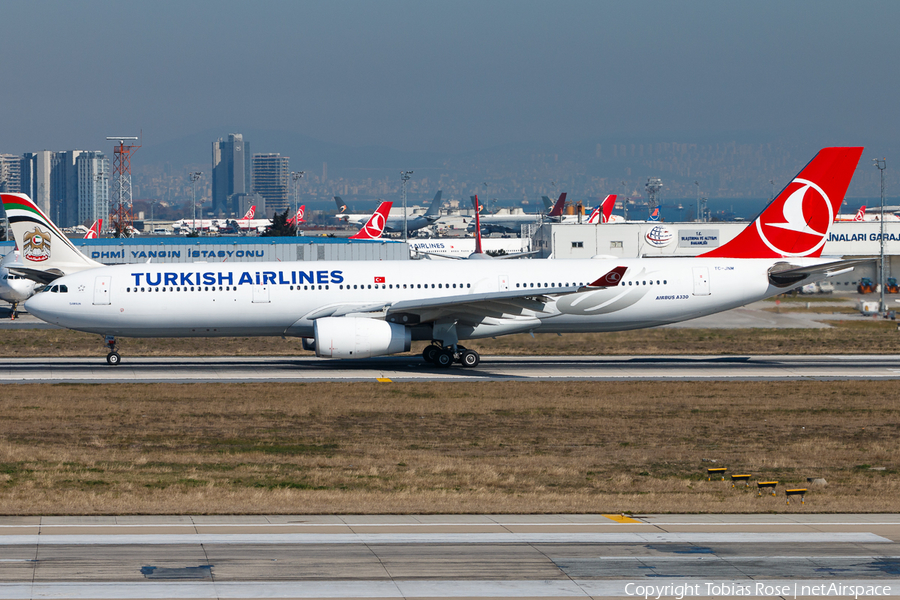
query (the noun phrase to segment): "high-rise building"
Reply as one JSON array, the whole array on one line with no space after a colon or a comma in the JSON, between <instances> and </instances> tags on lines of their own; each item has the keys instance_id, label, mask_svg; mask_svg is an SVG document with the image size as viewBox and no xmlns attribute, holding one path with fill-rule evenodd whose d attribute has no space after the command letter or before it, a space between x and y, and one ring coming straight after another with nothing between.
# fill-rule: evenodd
<instances>
[{"instance_id":1,"label":"high-rise building","mask_svg":"<svg viewBox=\"0 0 900 600\"><path fill-rule=\"evenodd\" d=\"M20 193L21 189L21 156L10 154L0 154L0 192L13 193Z\"/></svg>"},{"instance_id":2,"label":"high-rise building","mask_svg":"<svg viewBox=\"0 0 900 600\"><path fill-rule=\"evenodd\" d=\"M56 152L45 151L24 154L21 166L21 175L20 188L23 193L27 194L38 207L47 215L56 216L50 209L51 187L51 174L54 163L59 160Z\"/></svg>"},{"instance_id":3,"label":"high-rise building","mask_svg":"<svg viewBox=\"0 0 900 600\"><path fill-rule=\"evenodd\" d=\"M271 215L277 212L283 212L289 208L289 181L290 177L289 157L283 157L275 152L266 154L254 154L252 159L253 169L253 191L261 195L265 200L266 214Z\"/></svg>"},{"instance_id":4,"label":"high-rise building","mask_svg":"<svg viewBox=\"0 0 900 600\"><path fill-rule=\"evenodd\" d=\"M44 151L24 154L20 161L20 191L32 198L34 202L60 226L69 227L78 224L78 184L75 161L81 151L74 150L63 152Z\"/></svg>"},{"instance_id":5,"label":"high-rise building","mask_svg":"<svg viewBox=\"0 0 900 600\"><path fill-rule=\"evenodd\" d=\"M251 163L249 142L244 142L242 134L229 134L227 140L220 139L212 144L212 210L215 215L224 216L234 215L238 208L232 205L231 197L237 194L245 194L251 191Z\"/></svg>"},{"instance_id":6,"label":"high-rise building","mask_svg":"<svg viewBox=\"0 0 900 600\"><path fill-rule=\"evenodd\" d=\"M107 219L109 212L109 185L110 169L109 160L100 152L81 152L75 160L75 167L77 172L78 222L84 224L90 224L100 218Z\"/></svg>"}]
</instances>

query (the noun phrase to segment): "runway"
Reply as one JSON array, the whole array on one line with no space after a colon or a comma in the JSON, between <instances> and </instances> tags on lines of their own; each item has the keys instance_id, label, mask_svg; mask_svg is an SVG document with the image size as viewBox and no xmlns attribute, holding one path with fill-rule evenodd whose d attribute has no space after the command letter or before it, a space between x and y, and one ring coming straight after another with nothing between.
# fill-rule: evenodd
<instances>
[{"instance_id":1,"label":"runway","mask_svg":"<svg viewBox=\"0 0 900 600\"><path fill-rule=\"evenodd\" d=\"M311 357L206 357L172 358L123 357L122 364L113 368L106 364L104 355L86 358L38 358L4 359L0 372L0 383L24 383L47 382L59 383L196 382L273 382L360 381L400 382L419 381L592 381L845 380L900 379L900 355L776 356L533 356L521 357L485 356L475 369L456 367L443 369L427 364L419 357L401 356L356 360L330 360Z\"/></svg>"},{"instance_id":2,"label":"runway","mask_svg":"<svg viewBox=\"0 0 900 600\"><path fill-rule=\"evenodd\" d=\"M900 515L810 515L801 513L772 515L544 515L326 516L0 517L0 599L52 598L529 598L643 597L649 589L652 597L773 596L824 596L828 587L854 588L861 596L900 595Z\"/></svg>"}]
</instances>

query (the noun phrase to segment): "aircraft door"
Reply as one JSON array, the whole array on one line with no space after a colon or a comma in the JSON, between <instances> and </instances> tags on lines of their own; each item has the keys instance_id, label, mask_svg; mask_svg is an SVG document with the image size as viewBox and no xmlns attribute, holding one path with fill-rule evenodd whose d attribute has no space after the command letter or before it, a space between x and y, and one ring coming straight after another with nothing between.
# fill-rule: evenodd
<instances>
[{"instance_id":1,"label":"aircraft door","mask_svg":"<svg viewBox=\"0 0 900 600\"><path fill-rule=\"evenodd\" d=\"M507 275L499 275L498 278L498 283L499 291L509 291L509 280Z\"/></svg>"},{"instance_id":2,"label":"aircraft door","mask_svg":"<svg viewBox=\"0 0 900 600\"><path fill-rule=\"evenodd\" d=\"M693 280L694 284L693 291L693 295L698 296L703 296L710 295L709 276L708 267L693 267Z\"/></svg>"},{"instance_id":3,"label":"aircraft door","mask_svg":"<svg viewBox=\"0 0 900 600\"><path fill-rule=\"evenodd\" d=\"M253 303L270 303L269 287L268 285L253 285Z\"/></svg>"},{"instance_id":4,"label":"aircraft door","mask_svg":"<svg viewBox=\"0 0 900 600\"><path fill-rule=\"evenodd\" d=\"M93 303L95 305L110 305L110 298L111 276L101 276L95 278L94 296Z\"/></svg>"}]
</instances>

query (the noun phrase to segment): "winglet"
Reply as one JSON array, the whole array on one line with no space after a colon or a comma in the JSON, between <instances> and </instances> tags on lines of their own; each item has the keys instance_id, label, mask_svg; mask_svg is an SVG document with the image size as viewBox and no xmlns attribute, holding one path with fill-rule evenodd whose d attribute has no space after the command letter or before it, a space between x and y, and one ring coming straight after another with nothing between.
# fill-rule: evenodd
<instances>
[{"instance_id":1,"label":"winglet","mask_svg":"<svg viewBox=\"0 0 900 600\"><path fill-rule=\"evenodd\" d=\"M618 266L585 287L593 289L613 287L618 286L628 267L622 266Z\"/></svg>"}]
</instances>

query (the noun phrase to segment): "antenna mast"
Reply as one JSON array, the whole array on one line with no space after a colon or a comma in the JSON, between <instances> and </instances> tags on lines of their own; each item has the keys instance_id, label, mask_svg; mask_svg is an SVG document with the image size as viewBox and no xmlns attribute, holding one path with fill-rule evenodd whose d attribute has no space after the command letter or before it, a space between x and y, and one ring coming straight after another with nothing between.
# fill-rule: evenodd
<instances>
[{"instance_id":1,"label":"antenna mast","mask_svg":"<svg viewBox=\"0 0 900 600\"><path fill-rule=\"evenodd\" d=\"M142 146L138 145L125 145L125 141L136 141L141 138L134 136L109 136L107 140L119 142L114 149L114 165L113 190L110 214L110 222L117 238L122 237L128 237L133 225L132 212L132 188L130 159L133 152Z\"/></svg>"}]
</instances>

